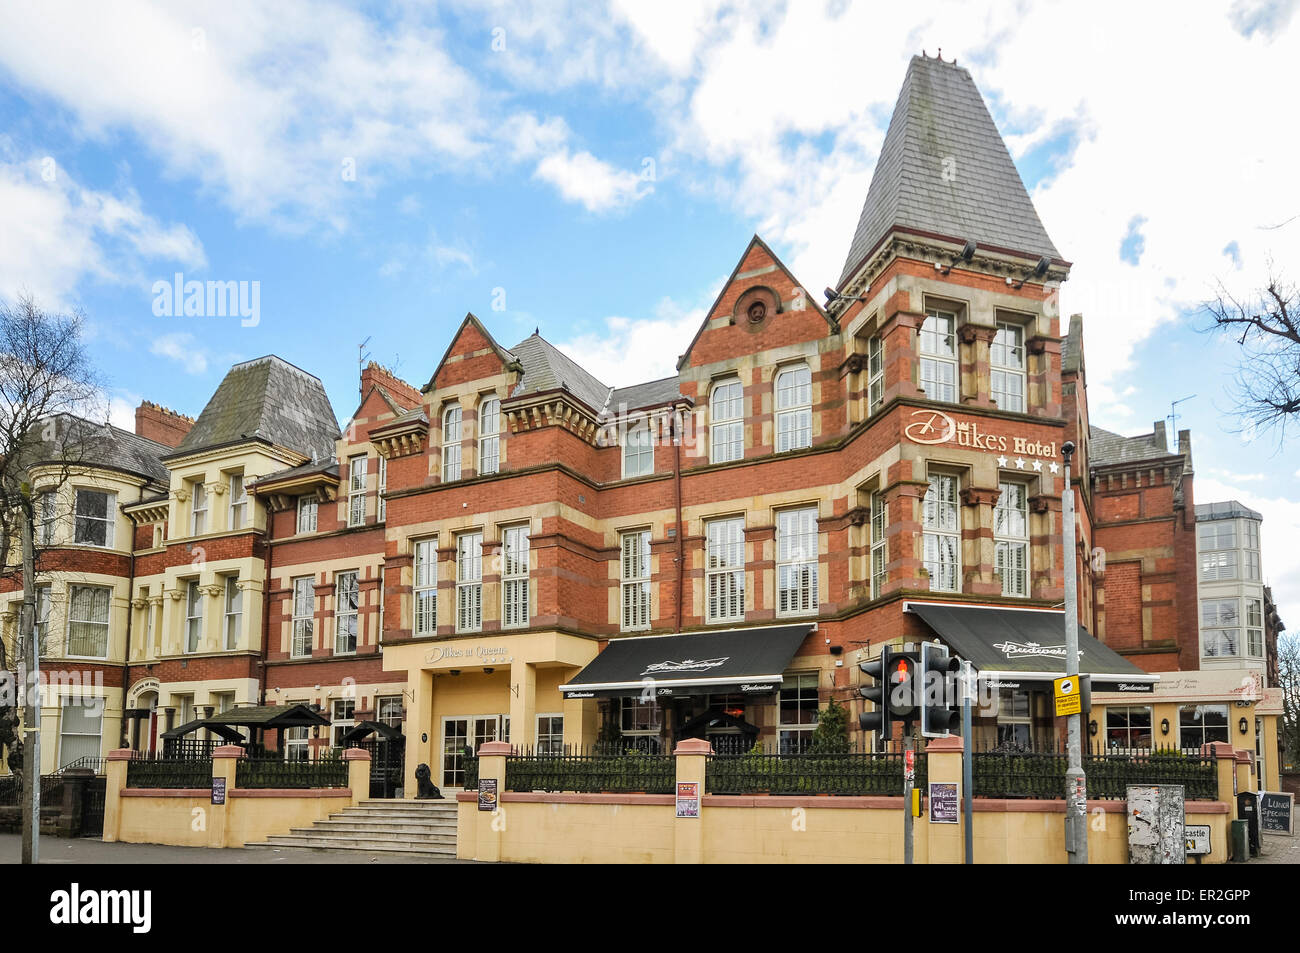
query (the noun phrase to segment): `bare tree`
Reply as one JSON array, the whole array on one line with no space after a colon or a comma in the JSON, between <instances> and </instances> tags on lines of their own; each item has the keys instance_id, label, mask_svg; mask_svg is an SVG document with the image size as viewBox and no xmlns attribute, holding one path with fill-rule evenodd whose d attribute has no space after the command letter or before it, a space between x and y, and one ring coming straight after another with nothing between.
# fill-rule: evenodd
<instances>
[{"instance_id":1,"label":"bare tree","mask_svg":"<svg viewBox=\"0 0 1300 953\"><path fill-rule=\"evenodd\" d=\"M30 295L22 295L13 305L0 302L0 579L21 585L23 594L16 649L11 656L0 638L0 672L9 672L14 661L20 663L22 677L9 680L16 690L0 700L0 742L8 752L8 763L24 787L23 861L35 863L39 819L39 666L41 651L35 638L38 574L41 568L41 543L49 541L49 533L38 533L37 522L48 525L59 518L54 509L60 487L79 469L96 439L106 432L89 419L103 391L81 338L84 319L80 313L61 314L44 311ZM17 734L17 705L25 703L23 723L26 740Z\"/></svg>"},{"instance_id":2,"label":"bare tree","mask_svg":"<svg viewBox=\"0 0 1300 953\"><path fill-rule=\"evenodd\" d=\"M1283 710L1281 732L1284 764L1295 764L1300 758L1300 635L1286 634L1278 639L1278 683L1283 695Z\"/></svg>"},{"instance_id":3,"label":"bare tree","mask_svg":"<svg viewBox=\"0 0 1300 953\"><path fill-rule=\"evenodd\" d=\"M1213 322L1212 328L1234 338L1242 353L1233 390L1238 409L1250 428L1276 429L1280 438L1285 436L1286 428L1300 412L1300 288L1277 275L1270 274L1267 286L1244 299L1236 298L1220 283L1217 299L1206 303L1205 308Z\"/></svg>"}]
</instances>

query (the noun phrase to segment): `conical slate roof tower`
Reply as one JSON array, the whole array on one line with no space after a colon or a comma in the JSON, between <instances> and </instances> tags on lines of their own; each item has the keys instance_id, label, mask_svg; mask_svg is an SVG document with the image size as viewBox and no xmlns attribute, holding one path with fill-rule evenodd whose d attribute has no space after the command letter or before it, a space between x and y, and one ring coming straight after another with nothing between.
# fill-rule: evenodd
<instances>
[{"instance_id":1,"label":"conical slate roof tower","mask_svg":"<svg viewBox=\"0 0 1300 953\"><path fill-rule=\"evenodd\" d=\"M1002 138L968 70L949 62L921 55L911 59L838 285L843 288L893 231L962 245L971 240L985 250L1036 260L1042 257L1065 264L1044 228Z\"/></svg>"}]
</instances>

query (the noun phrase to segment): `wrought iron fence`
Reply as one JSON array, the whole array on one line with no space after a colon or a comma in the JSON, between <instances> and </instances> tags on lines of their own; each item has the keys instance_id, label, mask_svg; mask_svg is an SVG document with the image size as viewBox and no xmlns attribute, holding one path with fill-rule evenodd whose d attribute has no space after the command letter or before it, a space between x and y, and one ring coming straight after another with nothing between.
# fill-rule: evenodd
<instances>
[{"instance_id":1,"label":"wrought iron fence","mask_svg":"<svg viewBox=\"0 0 1300 953\"><path fill-rule=\"evenodd\" d=\"M1106 800L1124 800L1129 785L1182 784L1187 800L1213 800L1217 798L1217 780L1214 760L1197 752L1186 752L1173 747L1146 749L1096 749L1082 754L1088 797ZM1017 746L1005 746L973 754L972 773L974 797L1064 799L1068 756L1061 749L1034 749Z\"/></svg>"},{"instance_id":2,"label":"wrought iron fence","mask_svg":"<svg viewBox=\"0 0 1300 953\"><path fill-rule=\"evenodd\" d=\"M210 788L212 776L212 759L208 757L176 758L153 756L137 758L127 761L126 787L138 788Z\"/></svg>"},{"instance_id":3,"label":"wrought iron fence","mask_svg":"<svg viewBox=\"0 0 1300 953\"><path fill-rule=\"evenodd\" d=\"M299 789L348 787L348 763L337 756L327 754L315 760L285 760L280 757L260 757L241 759L236 764L236 788L280 788Z\"/></svg>"},{"instance_id":4,"label":"wrought iron fence","mask_svg":"<svg viewBox=\"0 0 1300 953\"><path fill-rule=\"evenodd\" d=\"M635 751L614 753L598 746L577 754L573 748L558 754L549 748L539 752L520 748L506 758L505 790L517 792L638 793L669 794L673 792L675 780L675 758L670 755L653 755ZM466 788L471 787L468 758L466 764ZM474 762L473 786L477 786L477 758Z\"/></svg>"},{"instance_id":5,"label":"wrought iron fence","mask_svg":"<svg viewBox=\"0 0 1300 953\"><path fill-rule=\"evenodd\" d=\"M739 794L873 796L901 797L904 792L904 754L899 748L881 752L859 750L835 753L811 752L760 753L755 751L737 755L714 755L706 763L705 791L710 794ZM927 762L925 754L915 753L915 786L923 788L926 782Z\"/></svg>"},{"instance_id":6,"label":"wrought iron fence","mask_svg":"<svg viewBox=\"0 0 1300 953\"><path fill-rule=\"evenodd\" d=\"M50 805L62 803L64 778L60 773L41 775L41 792L40 797L42 805ZM19 777L8 775L0 778L0 806L20 806L24 787Z\"/></svg>"}]
</instances>

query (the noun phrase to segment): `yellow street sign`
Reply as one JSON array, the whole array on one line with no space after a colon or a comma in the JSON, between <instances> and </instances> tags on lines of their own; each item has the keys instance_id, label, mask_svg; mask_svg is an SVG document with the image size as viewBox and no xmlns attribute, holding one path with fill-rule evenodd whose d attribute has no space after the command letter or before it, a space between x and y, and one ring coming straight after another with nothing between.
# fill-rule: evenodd
<instances>
[{"instance_id":1,"label":"yellow street sign","mask_svg":"<svg viewBox=\"0 0 1300 953\"><path fill-rule=\"evenodd\" d=\"M1079 676L1066 676L1054 680L1055 715L1059 717L1081 713L1082 708Z\"/></svg>"}]
</instances>

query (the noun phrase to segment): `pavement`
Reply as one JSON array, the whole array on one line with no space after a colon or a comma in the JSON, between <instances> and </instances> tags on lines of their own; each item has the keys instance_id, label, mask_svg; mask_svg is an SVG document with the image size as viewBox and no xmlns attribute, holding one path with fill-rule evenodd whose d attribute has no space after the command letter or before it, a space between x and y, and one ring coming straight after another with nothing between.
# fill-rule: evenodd
<instances>
[{"instance_id":1,"label":"pavement","mask_svg":"<svg viewBox=\"0 0 1300 953\"><path fill-rule=\"evenodd\" d=\"M444 864L473 863L450 858L411 857L364 852L305 849L190 848L147 844L108 843L97 840L42 837L39 846L41 864L70 864L87 865L110 864L182 864L195 865L236 864L258 865L271 864ZM21 858L21 836L17 834L0 834L0 864L18 864Z\"/></svg>"},{"instance_id":2,"label":"pavement","mask_svg":"<svg viewBox=\"0 0 1300 953\"><path fill-rule=\"evenodd\" d=\"M1300 865L1300 838L1294 836L1270 835L1261 835L1261 850L1259 855L1253 858L1249 863L1254 864L1295 864Z\"/></svg>"}]
</instances>

